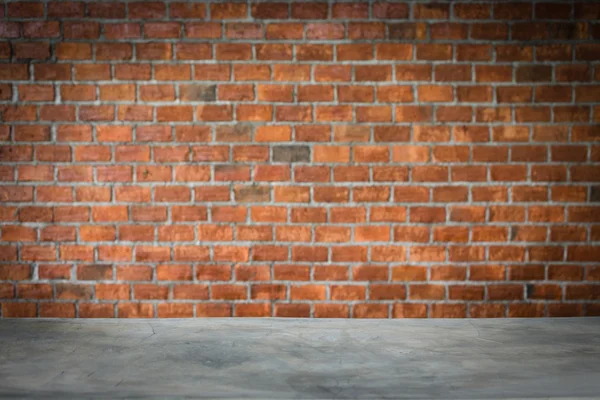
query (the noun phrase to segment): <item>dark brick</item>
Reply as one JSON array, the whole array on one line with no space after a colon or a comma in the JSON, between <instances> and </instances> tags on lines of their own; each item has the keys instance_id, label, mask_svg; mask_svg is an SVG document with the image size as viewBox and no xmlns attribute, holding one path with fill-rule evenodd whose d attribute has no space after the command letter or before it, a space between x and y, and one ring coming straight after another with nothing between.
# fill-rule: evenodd
<instances>
[{"instance_id":1,"label":"dark brick","mask_svg":"<svg viewBox=\"0 0 600 400\"><path fill-rule=\"evenodd\" d=\"M531 82L550 81L552 74L552 67L543 65L536 65L534 66L522 66L517 68L516 75L516 82Z\"/></svg>"},{"instance_id":2,"label":"dark brick","mask_svg":"<svg viewBox=\"0 0 600 400\"><path fill-rule=\"evenodd\" d=\"M310 162L310 148L307 146L279 146L273 148L273 154L272 161L277 162Z\"/></svg>"},{"instance_id":3,"label":"dark brick","mask_svg":"<svg viewBox=\"0 0 600 400\"><path fill-rule=\"evenodd\" d=\"M573 40L578 39L586 39L588 35L588 25L584 23L557 23L552 25L552 38L557 39Z\"/></svg>"},{"instance_id":4,"label":"dark brick","mask_svg":"<svg viewBox=\"0 0 600 400\"><path fill-rule=\"evenodd\" d=\"M69 299L73 300L80 299L92 299L92 287L89 285L63 284L56 284L56 299Z\"/></svg>"},{"instance_id":5,"label":"dark brick","mask_svg":"<svg viewBox=\"0 0 600 400\"><path fill-rule=\"evenodd\" d=\"M245 123L239 123L232 126L218 126L216 130L217 137L217 141L224 142L230 141L231 142L250 141L253 128L252 129L252 125Z\"/></svg>"},{"instance_id":6,"label":"dark brick","mask_svg":"<svg viewBox=\"0 0 600 400\"><path fill-rule=\"evenodd\" d=\"M180 99L186 101L198 101L211 102L216 101L216 85L180 85Z\"/></svg>"},{"instance_id":7,"label":"dark brick","mask_svg":"<svg viewBox=\"0 0 600 400\"><path fill-rule=\"evenodd\" d=\"M388 34L390 39L410 40L419 38L418 25L414 23L399 23L395 24L388 24Z\"/></svg>"},{"instance_id":8,"label":"dark brick","mask_svg":"<svg viewBox=\"0 0 600 400\"><path fill-rule=\"evenodd\" d=\"M234 188L235 200L243 202L265 202L270 200L270 188L267 186L251 185L253 186L237 186Z\"/></svg>"},{"instance_id":9,"label":"dark brick","mask_svg":"<svg viewBox=\"0 0 600 400\"><path fill-rule=\"evenodd\" d=\"M600 186L592 186L590 189L590 202L600 202Z\"/></svg>"},{"instance_id":10,"label":"dark brick","mask_svg":"<svg viewBox=\"0 0 600 400\"><path fill-rule=\"evenodd\" d=\"M77 280L107 280L112 279L112 265L79 265L77 269Z\"/></svg>"},{"instance_id":11,"label":"dark brick","mask_svg":"<svg viewBox=\"0 0 600 400\"><path fill-rule=\"evenodd\" d=\"M532 284L527 284L526 287L527 298L531 298L534 296L535 290L535 286Z\"/></svg>"}]
</instances>

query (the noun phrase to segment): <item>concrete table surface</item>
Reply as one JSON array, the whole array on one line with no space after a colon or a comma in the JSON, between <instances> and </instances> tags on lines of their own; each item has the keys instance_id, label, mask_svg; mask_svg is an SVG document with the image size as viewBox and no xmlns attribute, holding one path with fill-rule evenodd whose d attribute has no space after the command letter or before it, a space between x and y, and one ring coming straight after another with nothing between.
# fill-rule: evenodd
<instances>
[{"instance_id":1,"label":"concrete table surface","mask_svg":"<svg viewBox=\"0 0 600 400\"><path fill-rule=\"evenodd\" d=\"M186 398L337 399L404 398L408 399L455 398L467 399L484 398L600 398L600 318L580 319L392 320L226 319L157 320L0 320L0 398L133 398Z\"/></svg>"}]
</instances>

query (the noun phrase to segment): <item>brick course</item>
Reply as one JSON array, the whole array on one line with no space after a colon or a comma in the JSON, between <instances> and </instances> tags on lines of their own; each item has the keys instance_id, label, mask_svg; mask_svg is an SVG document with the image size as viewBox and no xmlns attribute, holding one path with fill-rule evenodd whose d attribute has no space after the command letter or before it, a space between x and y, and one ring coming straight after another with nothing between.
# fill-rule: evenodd
<instances>
[{"instance_id":1,"label":"brick course","mask_svg":"<svg viewBox=\"0 0 600 400\"><path fill-rule=\"evenodd\" d=\"M449 317L550 317L600 315L600 3L589 1L458 2L440 1L282 2L162 1L6 1L0 4L0 317L352 317L356 318Z\"/></svg>"}]
</instances>

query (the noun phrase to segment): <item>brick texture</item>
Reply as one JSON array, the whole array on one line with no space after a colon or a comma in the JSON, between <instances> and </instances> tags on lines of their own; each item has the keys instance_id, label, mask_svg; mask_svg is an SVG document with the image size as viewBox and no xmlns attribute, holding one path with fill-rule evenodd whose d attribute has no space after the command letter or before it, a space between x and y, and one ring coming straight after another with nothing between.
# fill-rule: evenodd
<instances>
[{"instance_id":1,"label":"brick texture","mask_svg":"<svg viewBox=\"0 0 600 400\"><path fill-rule=\"evenodd\" d=\"M0 317L366 317L551 317L597 315L600 308L600 6L594 1L451 2L447 1L292 2L152 1L4 1L0 6Z\"/></svg>"}]
</instances>

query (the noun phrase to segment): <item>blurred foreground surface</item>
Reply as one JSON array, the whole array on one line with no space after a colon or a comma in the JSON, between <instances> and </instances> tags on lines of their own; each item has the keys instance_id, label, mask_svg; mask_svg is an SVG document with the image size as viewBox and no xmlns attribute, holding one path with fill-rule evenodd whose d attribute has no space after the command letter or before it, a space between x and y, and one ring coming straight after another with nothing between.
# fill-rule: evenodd
<instances>
[{"instance_id":1,"label":"blurred foreground surface","mask_svg":"<svg viewBox=\"0 0 600 400\"><path fill-rule=\"evenodd\" d=\"M405 398L409 399L452 398L470 399L481 398L598 398L600 394L600 318L581 319L391 320L229 319L173 320L0 320L0 398L70 398L193 398L328 399Z\"/></svg>"}]
</instances>

